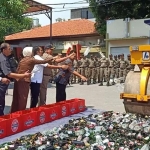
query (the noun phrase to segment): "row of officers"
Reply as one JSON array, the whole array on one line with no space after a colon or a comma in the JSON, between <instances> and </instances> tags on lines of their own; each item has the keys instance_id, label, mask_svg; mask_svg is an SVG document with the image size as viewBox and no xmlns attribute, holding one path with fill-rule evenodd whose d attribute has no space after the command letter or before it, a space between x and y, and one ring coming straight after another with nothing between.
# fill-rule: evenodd
<instances>
[{"instance_id":1,"label":"row of officers","mask_svg":"<svg viewBox=\"0 0 150 150\"><path fill-rule=\"evenodd\" d=\"M117 56L118 55L112 56L114 55L109 55L109 58L103 57L99 57L91 55L90 54L90 58L86 58L85 56L82 56L80 60L74 60L74 63L73 63L75 70L79 72L82 75L86 77L87 77L88 81L87 80L87 85L99 83L99 86L103 86L103 82L107 82L107 84L105 85L109 86L110 84L110 79L112 82L111 84L115 84L114 79L116 78L120 78L122 79L121 82L124 82L127 75L129 71L134 69L134 65L131 64L131 59L130 55L128 55L126 60L125 61L124 54L122 54ZM70 83L80 83L81 85L85 84L80 79L73 75L72 76L70 80ZM53 77L55 74L55 72L53 72Z\"/></svg>"}]
</instances>

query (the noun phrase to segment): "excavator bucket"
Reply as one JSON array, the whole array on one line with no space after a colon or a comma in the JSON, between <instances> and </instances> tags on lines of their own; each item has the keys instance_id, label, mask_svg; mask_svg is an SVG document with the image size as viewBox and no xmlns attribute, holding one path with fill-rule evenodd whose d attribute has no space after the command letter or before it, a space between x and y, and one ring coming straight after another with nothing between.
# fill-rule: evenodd
<instances>
[{"instance_id":1,"label":"excavator bucket","mask_svg":"<svg viewBox=\"0 0 150 150\"><path fill-rule=\"evenodd\" d=\"M136 97L135 99L134 96L131 96L131 99L130 96L122 99L124 99L123 103L126 111L126 112L140 114L146 115L150 115L150 100L144 101L138 101ZM128 93L126 94L131 95L129 94L133 95L139 95L141 86L140 84L141 78L141 72L138 72L130 71L127 76L125 81L124 88L124 93ZM150 95L150 81L148 76L148 80L146 90L146 94L149 95Z\"/></svg>"}]
</instances>

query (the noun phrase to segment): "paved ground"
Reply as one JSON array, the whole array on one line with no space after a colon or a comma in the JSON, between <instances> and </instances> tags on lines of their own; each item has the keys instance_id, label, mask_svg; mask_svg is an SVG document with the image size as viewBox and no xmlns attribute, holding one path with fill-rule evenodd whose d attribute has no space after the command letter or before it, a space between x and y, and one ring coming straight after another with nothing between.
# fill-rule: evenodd
<instances>
[{"instance_id":1,"label":"paved ground","mask_svg":"<svg viewBox=\"0 0 150 150\"><path fill-rule=\"evenodd\" d=\"M119 99L122 86L120 85L116 85L108 87L104 85L104 86L101 87L97 85L99 84L91 85L82 85L74 84L72 85L67 87L67 99L76 98L84 98L86 101L86 105L90 107L94 107L103 110L112 110L118 112L124 112L124 107L122 102L123 101ZM55 85L53 84L49 84L48 90L48 94L47 103L54 103L55 101ZM11 85L8 91L8 95L6 97L6 104L5 113L8 113L11 105L12 100L13 86L14 85ZM30 99L30 97L29 96L27 107L29 107Z\"/></svg>"}]
</instances>

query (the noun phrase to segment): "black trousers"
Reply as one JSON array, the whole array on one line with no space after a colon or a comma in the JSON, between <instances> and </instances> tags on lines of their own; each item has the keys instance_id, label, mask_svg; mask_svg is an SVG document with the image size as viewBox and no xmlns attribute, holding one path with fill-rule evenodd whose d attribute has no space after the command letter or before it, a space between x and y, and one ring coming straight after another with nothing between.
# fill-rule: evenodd
<instances>
[{"instance_id":1,"label":"black trousers","mask_svg":"<svg viewBox=\"0 0 150 150\"><path fill-rule=\"evenodd\" d=\"M9 85L5 84L4 84L0 82L0 116L4 115L5 101L5 95Z\"/></svg>"},{"instance_id":2,"label":"black trousers","mask_svg":"<svg viewBox=\"0 0 150 150\"><path fill-rule=\"evenodd\" d=\"M56 82L56 102L66 101L64 100L66 100L66 85L61 84Z\"/></svg>"},{"instance_id":3,"label":"black trousers","mask_svg":"<svg viewBox=\"0 0 150 150\"><path fill-rule=\"evenodd\" d=\"M37 106L39 94L40 92L40 83L37 83L31 82L30 86L31 92L31 103L30 108L33 108Z\"/></svg>"}]
</instances>

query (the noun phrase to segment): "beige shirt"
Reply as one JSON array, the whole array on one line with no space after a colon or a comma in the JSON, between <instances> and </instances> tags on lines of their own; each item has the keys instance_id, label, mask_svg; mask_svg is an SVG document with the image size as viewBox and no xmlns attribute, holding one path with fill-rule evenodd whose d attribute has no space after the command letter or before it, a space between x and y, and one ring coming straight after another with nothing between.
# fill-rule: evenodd
<instances>
[{"instance_id":1,"label":"beige shirt","mask_svg":"<svg viewBox=\"0 0 150 150\"><path fill-rule=\"evenodd\" d=\"M52 74L52 69L50 69L46 67L45 67L43 71L43 75L47 76L51 76ZM53 56L46 53L44 53L42 57L44 60L47 59L53 59ZM52 65L52 63L48 63L51 65Z\"/></svg>"}]
</instances>

